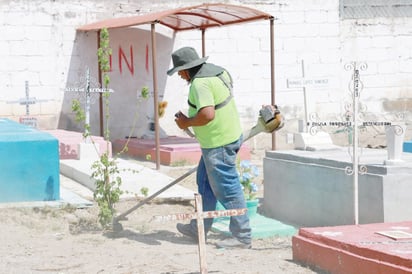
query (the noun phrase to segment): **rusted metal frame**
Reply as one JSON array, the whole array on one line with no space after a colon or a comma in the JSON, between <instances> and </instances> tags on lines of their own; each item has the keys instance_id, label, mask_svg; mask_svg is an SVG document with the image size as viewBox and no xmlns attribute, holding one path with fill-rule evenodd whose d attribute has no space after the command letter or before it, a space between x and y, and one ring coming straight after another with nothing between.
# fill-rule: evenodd
<instances>
[{"instance_id":1,"label":"rusted metal frame","mask_svg":"<svg viewBox=\"0 0 412 274\"><path fill-rule=\"evenodd\" d=\"M189 22L182 20L179 18L174 15L176 14L170 14L166 16L159 19L160 24L161 24L174 30L174 31L178 31L182 28L179 27L180 22L178 21L183 21L188 24L193 26L193 28L196 28L197 26ZM172 23L173 24L166 23L166 21L174 21L178 22L176 24Z\"/></svg>"},{"instance_id":2,"label":"rusted metal frame","mask_svg":"<svg viewBox=\"0 0 412 274\"><path fill-rule=\"evenodd\" d=\"M156 150L155 150L156 169L159 170L160 168L160 150L159 123L158 100L158 94L157 71L157 64L156 59L157 61L156 48L156 39L155 24L159 22L156 21L155 22L151 22L151 33L152 55L152 60L153 94L154 109L155 131L155 144Z\"/></svg>"},{"instance_id":3,"label":"rusted metal frame","mask_svg":"<svg viewBox=\"0 0 412 274\"><path fill-rule=\"evenodd\" d=\"M175 28L171 27L174 31L178 32L177 31L181 32L179 31L186 31L200 29L214 27L219 27L222 25L211 25L205 26L201 25L203 26L197 26L184 28L174 29ZM163 22L162 24L164 25Z\"/></svg>"},{"instance_id":4,"label":"rusted metal frame","mask_svg":"<svg viewBox=\"0 0 412 274\"><path fill-rule=\"evenodd\" d=\"M225 22L220 25L211 25L213 24L205 25L201 25L191 28L176 28L170 27L176 31L181 31L199 29L203 29L215 27L219 27L223 26L232 25L250 22L267 19L270 19L271 17L270 18L266 17L255 17L247 19L229 22ZM161 24L163 24L165 25L162 21Z\"/></svg>"},{"instance_id":5,"label":"rusted metal frame","mask_svg":"<svg viewBox=\"0 0 412 274\"><path fill-rule=\"evenodd\" d=\"M176 31L194 30L197 29L203 28L203 25L197 25L189 21L181 19L182 18L172 18L177 21L181 21L187 23L188 27L176 27L175 25L167 24L163 21L160 21L161 24L165 26L169 27ZM217 27L222 25L207 25L210 27Z\"/></svg>"},{"instance_id":6,"label":"rusted metal frame","mask_svg":"<svg viewBox=\"0 0 412 274\"><path fill-rule=\"evenodd\" d=\"M209 14L213 13L227 15L230 17L241 19L245 17L241 16L246 14L242 9L242 12L237 12L239 13L237 14L236 14L228 12L227 13L227 9L212 9L208 7L206 8L199 8L197 9L201 9L206 13L204 14ZM239 14L240 13L242 13L242 15ZM216 7L218 6L213 6ZM236 10L239 11L241 10Z\"/></svg>"},{"instance_id":7,"label":"rusted metal frame","mask_svg":"<svg viewBox=\"0 0 412 274\"><path fill-rule=\"evenodd\" d=\"M248 22L252 22L254 21L270 19L271 18L269 18L265 16L265 17L260 16L257 16L253 17L245 19L229 22L225 22L224 24L225 26L228 25L239 24Z\"/></svg>"},{"instance_id":8,"label":"rusted metal frame","mask_svg":"<svg viewBox=\"0 0 412 274\"><path fill-rule=\"evenodd\" d=\"M77 28L77 30L88 31L101 29L104 24L109 28L114 28L127 27L149 23L156 20L160 22L162 19L183 12L190 15L190 11L201 10L209 10L212 12L229 14L229 16L236 17L242 17L243 14L250 19L245 19L227 23L227 24L240 23L244 22L271 18L271 15L259 11L251 8L227 4L201 4L201 5L165 11L128 18L113 18L90 24ZM183 30L175 26L161 22L162 24L175 30ZM198 26L190 29L194 29L204 27L211 27L210 25ZM200 16L198 13L192 12L193 15ZM229 12L233 10L233 15ZM223 20L216 20L219 21Z\"/></svg>"},{"instance_id":9,"label":"rusted metal frame","mask_svg":"<svg viewBox=\"0 0 412 274\"><path fill-rule=\"evenodd\" d=\"M219 5L208 5L206 9L202 4L201 6L197 6L193 8L194 11L196 9L204 11L204 13L191 11L193 9L178 11L165 17L160 20L162 24L176 30L186 30L200 28L204 28L220 26L228 24L233 24L246 22L259 20L264 19L268 19L272 16L259 14L253 17L249 17L246 19L240 15L231 13L224 10L218 9L210 9L210 7L219 7ZM191 22L184 20L180 18L176 18L180 15L187 16L201 17L214 22L216 22L219 24L196 25ZM179 28L173 26L175 25L166 24L161 21L168 17L174 19L183 21L191 25L197 27L189 28ZM237 18L237 20L232 20L228 21L222 20L218 20L212 16L207 14L208 11L227 15L231 17ZM245 9L249 10L254 12L254 10L248 8L244 8L243 10L239 8L235 10L240 13L247 14L244 10ZM235 7L234 5L230 7Z\"/></svg>"},{"instance_id":10,"label":"rusted metal frame","mask_svg":"<svg viewBox=\"0 0 412 274\"><path fill-rule=\"evenodd\" d=\"M247 7L248 6L241 6L229 4L221 3L206 3L196 7L192 7L193 9L196 8L203 8L207 7L207 9L210 9L210 7L223 7L224 10L227 10L228 8L231 10L241 11L241 12L245 13L245 11L247 11L255 13L255 14L258 13L262 15L264 14L269 17L272 15L267 14L255 9Z\"/></svg>"},{"instance_id":11,"label":"rusted metal frame","mask_svg":"<svg viewBox=\"0 0 412 274\"><path fill-rule=\"evenodd\" d=\"M161 19L160 22L162 24L175 30L175 31L192 30L202 28L213 27L217 27L222 25L224 24L219 23L219 21L214 20L210 18L205 18L207 19L214 22L218 22L215 24L209 24L205 25L199 24L195 24L192 22L184 19L180 17L177 17L181 14L174 14L172 15L171 15ZM192 27L178 27L177 25L173 25L165 23L163 20L167 20L165 19L170 18L177 21L181 21L191 26ZM200 17L189 13L187 14L184 15L191 15L195 17Z\"/></svg>"},{"instance_id":12,"label":"rusted metal frame","mask_svg":"<svg viewBox=\"0 0 412 274\"><path fill-rule=\"evenodd\" d=\"M156 149L156 165L158 169L160 165L159 136L158 111L157 113L158 105L157 83L156 66L156 46L154 28L154 24L160 23L177 31L199 29L202 31L202 55L205 56L205 50L204 33L206 28L248 22L264 19L270 19L271 23L271 51L272 95L272 104L274 104L275 91L274 90L274 63L273 20L273 16L261 14L256 16L245 19L222 23L215 25L210 24L206 25L197 26L180 18L174 18L178 21L183 21L193 26L190 28L177 28L173 25L167 24L163 22L159 19L150 23L152 27L152 38L153 74L153 80L155 107L155 127ZM99 106L100 116L100 135L104 136L103 125L103 98L100 94ZM195 15L203 17L212 21L219 22L219 21L207 16L203 16L198 14L187 12L187 14ZM227 7L228 5L220 4L211 4L206 7L219 7L217 6ZM237 7L238 6L229 5L231 8L242 11L244 10ZM200 9L206 5L199 5L191 8L195 9ZM99 67L99 81L102 85L100 66ZM100 30L98 30L98 47L100 44ZM272 137L272 148L275 149L275 141ZM255 11L246 7L244 9L254 12ZM177 9L175 14L179 14L179 9ZM224 12L216 10L212 11L217 12L224 13ZM231 17L236 15L228 13ZM171 17L171 15L163 17L164 18Z\"/></svg>"},{"instance_id":13,"label":"rusted metal frame","mask_svg":"<svg viewBox=\"0 0 412 274\"><path fill-rule=\"evenodd\" d=\"M199 17L204 18L211 21L216 22L220 25L222 25L225 23L211 16L209 16L206 14L198 13L187 11L181 11L183 12L178 12L173 15L175 15L180 16L178 15L187 16Z\"/></svg>"},{"instance_id":14,"label":"rusted metal frame","mask_svg":"<svg viewBox=\"0 0 412 274\"><path fill-rule=\"evenodd\" d=\"M270 46L271 74L271 105L275 105L275 64L274 45L274 19L272 16L270 19ZM276 150L276 134L274 131L272 134L272 150Z\"/></svg>"},{"instance_id":15,"label":"rusted metal frame","mask_svg":"<svg viewBox=\"0 0 412 274\"><path fill-rule=\"evenodd\" d=\"M169 27L175 31L183 31L199 29L205 29L215 27L222 27L222 26L238 24L262 20L270 19L271 17L270 18L266 17L255 17L251 19L239 20L230 22L226 22L222 24L211 24L205 25L207 24L201 25L196 25L190 22L188 22L179 18L175 20L185 21L193 27L185 27L179 28L174 25L168 24L162 21L163 19L160 22L160 24L165 25L163 26Z\"/></svg>"},{"instance_id":16,"label":"rusted metal frame","mask_svg":"<svg viewBox=\"0 0 412 274\"><path fill-rule=\"evenodd\" d=\"M221 26L229 24L233 24L246 22L250 20L249 19L245 19L244 16L245 14L251 21L255 20L268 18L265 16L263 17L260 15L253 17L250 18L247 13L243 12L243 9L241 13L241 15L228 12L227 13L227 8L226 10L218 9L213 9L208 6L207 8L199 7L198 10L202 10L203 12L204 13L198 12L190 12L191 15L194 15L200 17L205 18L211 21L218 22L219 24L220 25L209 24L199 26L202 28ZM214 13L218 15L223 15L229 17L233 18L232 19L224 20L219 20L214 16L211 14ZM182 11L184 12L180 12L180 14L189 14L189 12L188 12ZM217 6L212 6L215 7L219 7Z\"/></svg>"},{"instance_id":17,"label":"rusted metal frame","mask_svg":"<svg viewBox=\"0 0 412 274\"><path fill-rule=\"evenodd\" d=\"M240 23L251 21L266 19L272 18L272 16L268 14L256 13L259 11L246 7L242 7L233 5L219 4L215 4L207 5L207 4L200 7L197 7L197 9L204 10L204 12L209 14L212 13L223 14L227 15L231 17L238 18L238 20L231 20L227 21L223 20L219 20L222 25ZM252 18L248 12L252 12L256 15L254 16ZM233 9L231 10L227 9L229 5ZM200 16L205 17L198 13L195 13ZM224 7L224 9L219 9L219 7ZM211 15L210 16L211 18L215 18ZM231 13L232 10L236 12ZM212 20L219 21L214 19ZM247 19L243 18L246 17Z\"/></svg>"},{"instance_id":18,"label":"rusted metal frame","mask_svg":"<svg viewBox=\"0 0 412 274\"><path fill-rule=\"evenodd\" d=\"M217 27L225 25L238 24L242 23L255 21L272 18L273 17L259 15L252 17L244 18L228 13L224 13L239 19L235 20L225 21L215 19L211 16L208 16L201 14L186 12L179 12L172 15L170 15L166 17L174 18L178 21L180 20L197 27L189 28L178 28L174 27L169 24L167 26L171 27L173 29L181 31L184 30L189 30L199 28L203 28L205 29L211 27ZM206 19L215 22L217 22L217 24L210 24L196 25L181 18L176 18L180 15L186 15L205 18ZM167 25L162 22L162 18L161 23L165 25ZM216 11L214 12L218 12L220 11ZM221 12L219 13L223 13L225 12ZM176 16L176 17L172 17L172 16Z\"/></svg>"},{"instance_id":19,"label":"rusted metal frame","mask_svg":"<svg viewBox=\"0 0 412 274\"><path fill-rule=\"evenodd\" d=\"M206 48L205 41L205 29L201 29L202 37L202 58L206 56L206 50L205 46Z\"/></svg>"}]
</instances>

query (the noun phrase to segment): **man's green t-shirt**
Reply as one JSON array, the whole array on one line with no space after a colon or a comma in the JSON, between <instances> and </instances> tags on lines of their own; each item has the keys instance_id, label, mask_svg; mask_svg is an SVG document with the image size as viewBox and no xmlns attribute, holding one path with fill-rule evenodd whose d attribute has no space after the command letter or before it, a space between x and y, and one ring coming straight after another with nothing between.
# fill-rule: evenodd
<instances>
[{"instance_id":1,"label":"man's green t-shirt","mask_svg":"<svg viewBox=\"0 0 412 274\"><path fill-rule=\"evenodd\" d=\"M232 98L227 104L215 110L215 118L206 125L203 126L193 127L197 140L202 148L215 148L221 146L226 145L235 141L239 138L242 132L239 116L234 99ZM190 85L189 98L190 103L196 106L196 108L189 106L189 117L193 117L202 108L208 106L214 106L224 101L230 94L230 90L218 76L213 77L195 78ZM230 83L230 78L227 72L223 72L223 76L227 83Z\"/></svg>"}]
</instances>

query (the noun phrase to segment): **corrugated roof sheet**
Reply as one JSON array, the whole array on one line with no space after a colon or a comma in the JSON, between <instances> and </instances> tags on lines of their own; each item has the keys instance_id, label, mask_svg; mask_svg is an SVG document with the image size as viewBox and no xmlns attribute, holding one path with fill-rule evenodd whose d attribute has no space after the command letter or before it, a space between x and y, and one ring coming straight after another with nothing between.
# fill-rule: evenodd
<instances>
[{"instance_id":1,"label":"corrugated roof sheet","mask_svg":"<svg viewBox=\"0 0 412 274\"><path fill-rule=\"evenodd\" d=\"M241 6L225 4L203 4L201 5L175 9L153 13L143 15L108 19L81 26L76 30L83 31L88 31L99 30L103 28L118 28L135 26L144 24L148 24L156 22L166 26L176 31L196 29L203 29L220 26L254 21L258 20L269 19L273 17L271 15L252 8Z\"/></svg>"}]
</instances>

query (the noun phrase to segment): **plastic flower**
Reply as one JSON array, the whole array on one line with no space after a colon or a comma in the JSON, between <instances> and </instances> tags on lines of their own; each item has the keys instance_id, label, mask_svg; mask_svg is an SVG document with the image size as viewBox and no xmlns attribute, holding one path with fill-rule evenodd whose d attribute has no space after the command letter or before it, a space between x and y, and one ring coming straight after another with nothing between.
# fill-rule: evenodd
<instances>
[{"instance_id":1,"label":"plastic flower","mask_svg":"<svg viewBox=\"0 0 412 274\"><path fill-rule=\"evenodd\" d=\"M168 102L166 101L162 101L158 103L158 110L159 118L163 117L165 113L166 108L168 104Z\"/></svg>"},{"instance_id":2,"label":"plastic flower","mask_svg":"<svg viewBox=\"0 0 412 274\"><path fill-rule=\"evenodd\" d=\"M239 162L237 167L240 181L244 194L246 200L250 200L254 199L258 190L258 186L257 185L253 180L257 177L259 176L259 169L248 160L243 160Z\"/></svg>"}]
</instances>

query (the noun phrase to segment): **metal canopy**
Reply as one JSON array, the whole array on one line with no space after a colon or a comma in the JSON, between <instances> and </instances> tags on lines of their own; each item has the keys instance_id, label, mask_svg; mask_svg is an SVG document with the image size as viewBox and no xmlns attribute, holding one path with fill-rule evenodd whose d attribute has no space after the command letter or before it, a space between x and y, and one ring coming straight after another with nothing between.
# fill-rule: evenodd
<instances>
[{"instance_id":1,"label":"metal canopy","mask_svg":"<svg viewBox=\"0 0 412 274\"><path fill-rule=\"evenodd\" d=\"M156 168L160 169L160 148L158 102L156 42L155 29L155 24L160 24L170 28L175 31L194 30L201 30L202 36L202 56L205 57L205 30L209 28L256 21L261 20L270 20L270 44L271 76L271 104L275 105L275 88L274 65L274 18L272 15L247 7L227 4L215 3L213 4L203 4L194 6L175 9L142 15L119 18L112 18L81 26L76 29L79 31L96 31L100 32L101 29L125 28L147 24L151 24L152 67L153 81L155 133L156 157ZM100 133L103 137L103 104L102 95L100 95ZM275 135L273 132L272 137L272 149L275 149ZM98 48L100 44L100 36L98 32L97 39ZM102 84L100 68L99 70L99 80Z\"/></svg>"},{"instance_id":2,"label":"metal canopy","mask_svg":"<svg viewBox=\"0 0 412 274\"><path fill-rule=\"evenodd\" d=\"M206 29L212 27L217 27L225 25L241 23L274 18L269 14L265 13L258 10L246 7L226 4L203 4L200 5L163 11L144 15L119 18L112 18L81 26L76 30L83 31L88 31L99 30L103 28L121 28L153 23L159 23L176 31L199 29Z\"/></svg>"}]
</instances>

